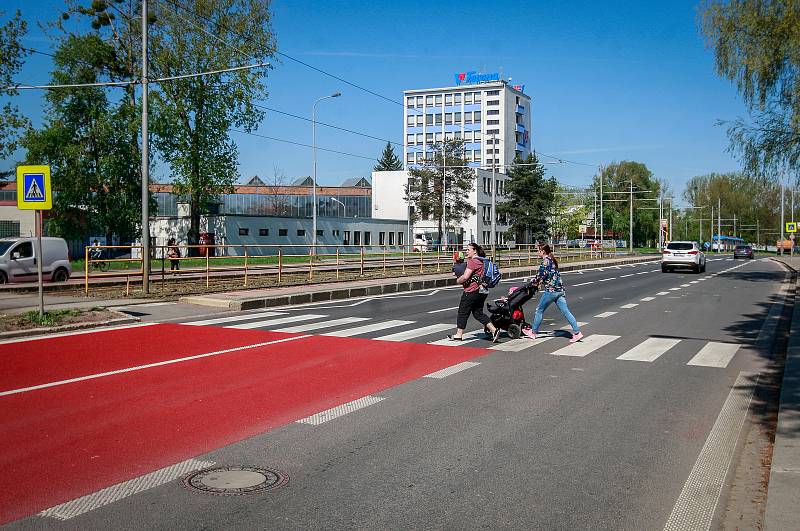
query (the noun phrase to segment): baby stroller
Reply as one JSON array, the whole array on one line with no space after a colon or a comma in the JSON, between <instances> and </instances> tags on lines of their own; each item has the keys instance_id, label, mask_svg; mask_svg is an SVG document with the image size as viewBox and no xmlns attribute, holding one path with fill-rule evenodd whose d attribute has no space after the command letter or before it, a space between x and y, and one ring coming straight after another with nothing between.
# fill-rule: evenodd
<instances>
[{"instance_id":1,"label":"baby stroller","mask_svg":"<svg viewBox=\"0 0 800 531\"><path fill-rule=\"evenodd\" d=\"M497 328L506 330L510 338L516 339L521 336L523 328L529 328L530 324L526 322L523 309L523 305L532 298L533 298L537 291L537 287L528 279L522 286L511 289L508 297L504 297L486 305L490 315L490 320Z\"/></svg>"}]
</instances>

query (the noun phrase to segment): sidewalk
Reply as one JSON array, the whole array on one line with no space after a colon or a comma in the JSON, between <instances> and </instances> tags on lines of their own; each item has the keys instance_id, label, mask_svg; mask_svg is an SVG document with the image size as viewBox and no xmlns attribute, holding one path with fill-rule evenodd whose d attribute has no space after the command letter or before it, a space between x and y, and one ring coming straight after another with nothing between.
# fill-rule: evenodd
<instances>
[{"instance_id":1,"label":"sidewalk","mask_svg":"<svg viewBox=\"0 0 800 531\"><path fill-rule=\"evenodd\" d=\"M378 279L341 283L329 283L266 289L243 290L182 297L179 302L234 311L257 309L261 308L323 301L338 300L354 297L373 296L416 290L441 288L456 285L455 278L451 272L446 273L401 277L394 279ZM659 260L658 255L638 256L569 263L559 267L562 272L601 267L617 266L627 264ZM538 266L524 266L522 267L505 267L501 269L503 279L530 277Z\"/></svg>"},{"instance_id":2,"label":"sidewalk","mask_svg":"<svg viewBox=\"0 0 800 531\"><path fill-rule=\"evenodd\" d=\"M800 305L797 300L800 289L800 277L796 278L794 297L795 303L791 321L787 348L777 424L768 488L764 524L766 530L784 530L800 528L800 505L797 500L800 496ZM776 258L796 271L800 271L800 258Z\"/></svg>"}]
</instances>

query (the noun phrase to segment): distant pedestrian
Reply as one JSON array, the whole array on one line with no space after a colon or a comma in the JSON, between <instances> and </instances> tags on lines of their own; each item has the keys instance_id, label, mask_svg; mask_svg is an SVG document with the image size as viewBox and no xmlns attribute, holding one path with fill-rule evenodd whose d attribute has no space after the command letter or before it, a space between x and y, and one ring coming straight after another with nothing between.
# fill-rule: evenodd
<instances>
[{"instance_id":1,"label":"distant pedestrian","mask_svg":"<svg viewBox=\"0 0 800 531\"><path fill-rule=\"evenodd\" d=\"M170 260L170 271L175 275L179 271L181 254L180 250L176 242L175 238L170 238L167 245L167 253Z\"/></svg>"},{"instance_id":2,"label":"distant pedestrian","mask_svg":"<svg viewBox=\"0 0 800 531\"><path fill-rule=\"evenodd\" d=\"M525 334L535 339L542 321L544 311L550 304L555 303L572 328L572 336L570 343L580 341L583 337L575 318L568 308L565 296L565 291L558 268L558 261L553 255L551 247L546 244L539 247L539 256L543 260L533 281L538 287L540 298L537 306L531 331Z\"/></svg>"},{"instance_id":3,"label":"distant pedestrian","mask_svg":"<svg viewBox=\"0 0 800 531\"><path fill-rule=\"evenodd\" d=\"M490 318L483 313L483 309L488 293L482 284L483 272L484 268L483 263L479 258L485 257L485 253L482 247L475 243L470 243L465 250L466 258L466 266L464 272L457 278L457 282L463 286L463 291L459 305L457 317L457 330L455 334L446 336L452 341L461 341L466 328L467 322L470 314L484 326L484 330L490 335L492 342L496 342L500 331L491 323Z\"/></svg>"},{"instance_id":4,"label":"distant pedestrian","mask_svg":"<svg viewBox=\"0 0 800 531\"><path fill-rule=\"evenodd\" d=\"M463 251L458 251L453 254L453 259L454 263L452 269L455 276L457 278L464 274L467 266L465 259L465 255Z\"/></svg>"}]
</instances>

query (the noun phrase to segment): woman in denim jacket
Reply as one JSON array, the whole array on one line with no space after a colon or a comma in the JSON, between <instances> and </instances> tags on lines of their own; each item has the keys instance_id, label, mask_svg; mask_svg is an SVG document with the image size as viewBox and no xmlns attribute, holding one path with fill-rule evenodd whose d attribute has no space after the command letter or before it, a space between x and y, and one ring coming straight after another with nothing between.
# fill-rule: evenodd
<instances>
[{"instance_id":1,"label":"woman in denim jacket","mask_svg":"<svg viewBox=\"0 0 800 531\"><path fill-rule=\"evenodd\" d=\"M565 292L558 268L558 262L552 253L551 247L546 244L539 247L539 253L542 263L533 281L538 287L540 298L537 306L531 332L525 331L528 337L535 338L542 321L543 313L550 304L555 303L572 328L573 333L569 343L578 342L583 336L573 315L568 308L565 296Z\"/></svg>"}]
</instances>

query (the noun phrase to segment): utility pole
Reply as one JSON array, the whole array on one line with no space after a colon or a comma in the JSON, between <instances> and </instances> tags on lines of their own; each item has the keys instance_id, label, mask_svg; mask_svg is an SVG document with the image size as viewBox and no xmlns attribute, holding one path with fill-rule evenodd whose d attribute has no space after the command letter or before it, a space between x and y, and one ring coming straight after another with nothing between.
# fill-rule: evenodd
<instances>
[{"instance_id":1,"label":"utility pole","mask_svg":"<svg viewBox=\"0 0 800 531\"><path fill-rule=\"evenodd\" d=\"M629 254L633 254L633 181L631 178L630 185L630 191L629 224Z\"/></svg>"},{"instance_id":2,"label":"utility pole","mask_svg":"<svg viewBox=\"0 0 800 531\"><path fill-rule=\"evenodd\" d=\"M599 177L600 181L600 244L600 249L601 257L604 250L604 237L603 214L603 179L604 181L603 172L603 168L601 164Z\"/></svg>"},{"instance_id":3,"label":"utility pole","mask_svg":"<svg viewBox=\"0 0 800 531\"><path fill-rule=\"evenodd\" d=\"M717 211L718 217L718 222L717 226L718 234L718 239L717 254L721 253L721 200L719 196L718 198L718 207Z\"/></svg>"},{"instance_id":4,"label":"utility pole","mask_svg":"<svg viewBox=\"0 0 800 531\"><path fill-rule=\"evenodd\" d=\"M785 227L785 222L784 205L785 201L784 184L782 179L781 184L781 194L780 198L781 208L781 223L780 221L781 229L780 252L779 254L784 255L784 247L783 249L785 233L784 231Z\"/></svg>"},{"instance_id":5,"label":"utility pole","mask_svg":"<svg viewBox=\"0 0 800 531\"><path fill-rule=\"evenodd\" d=\"M659 218L658 222L659 242L659 250L663 250L663 222L662 224L663 216L663 193L659 198Z\"/></svg>"},{"instance_id":6,"label":"utility pole","mask_svg":"<svg viewBox=\"0 0 800 531\"><path fill-rule=\"evenodd\" d=\"M443 244L445 253L447 252L448 241L446 211L446 188L447 148L447 144L446 133L443 133L443 155L443 164L442 187L442 210L443 208L442 217L442 239L440 244Z\"/></svg>"},{"instance_id":7,"label":"utility pole","mask_svg":"<svg viewBox=\"0 0 800 531\"><path fill-rule=\"evenodd\" d=\"M496 151L496 136L493 132L492 137L492 182L491 193L492 191L491 200L491 238L490 240L492 248L492 259L496 261L496 193L497 183L495 179L496 171L495 156L494 151Z\"/></svg>"},{"instance_id":8,"label":"utility pole","mask_svg":"<svg viewBox=\"0 0 800 531\"><path fill-rule=\"evenodd\" d=\"M147 0L142 0L142 113L141 120L142 124L141 181L142 216L141 220L142 230L141 234L142 244L142 287L144 295L149 293L150 257L149 205L149 144L148 121L148 7Z\"/></svg>"},{"instance_id":9,"label":"utility pole","mask_svg":"<svg viewBox=\"0 0 800 531\"><path fill-rule=\"evenodd\" d=\"M672 209L673 211L672 204L672 198L670 197L669 215L669 219L668 224L669 222L668 233L668 240L670 241L674 240L672 235L673 229L672 224L673 226L672 213L673 215Z\"/></svg>"}]
</instances>

